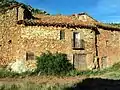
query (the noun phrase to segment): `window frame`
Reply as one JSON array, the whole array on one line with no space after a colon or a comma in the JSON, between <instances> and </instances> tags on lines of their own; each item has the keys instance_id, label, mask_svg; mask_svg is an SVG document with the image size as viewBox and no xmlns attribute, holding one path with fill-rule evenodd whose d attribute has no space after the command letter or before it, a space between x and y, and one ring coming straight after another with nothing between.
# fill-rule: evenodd
<instances>
[{"instance_id":1,"label":"window frame","mask_svg":"<svg viewBox=\"0 0 120 90\"><path fill-rule=\"evenodd\" d=\"M85 42L83 38L82 37L80 32L73 32L73 33L72 46L74 50L84 50L85 48ZM80 36L76 38L77 35L74 34L80 34L77 36ZM78 39L78 40L75 39L79 38ZM76 44L76 42L77 42L77 43ZM78 45L77 46L77 44L78 44Z\"/></svg>"}]
</instances>

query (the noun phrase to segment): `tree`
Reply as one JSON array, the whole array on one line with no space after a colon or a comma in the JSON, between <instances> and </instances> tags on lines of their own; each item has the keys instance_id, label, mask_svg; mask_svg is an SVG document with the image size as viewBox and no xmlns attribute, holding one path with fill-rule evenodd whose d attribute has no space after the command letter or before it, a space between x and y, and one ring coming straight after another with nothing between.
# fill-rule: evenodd
<instances>
[{"instance_id":1,"label":"tree","mask_svg":"<svg viewBox=\"0 0 120 90\"><path fill-rule=\"evenodd\" d=\"M18 2L14 0L0 0L0 8L4 8L9 6L13 4L18 4Z\"/></svg>"},{"instance_id":2,"label":"tree","mask_svg":"<svg viewBox=\"0 0 120 90\"><path fill-rule=\"evenodd\" d=\"M11 5L17 4L21 4L22 6L30 11L34 14L44 14L48 15L50 14L45 11L37 9L34 8L29 5L27 5L23 3L18 2L15 0L0 0L0 9L3 9L10 6Z\"/></svg>"}]
</instances>

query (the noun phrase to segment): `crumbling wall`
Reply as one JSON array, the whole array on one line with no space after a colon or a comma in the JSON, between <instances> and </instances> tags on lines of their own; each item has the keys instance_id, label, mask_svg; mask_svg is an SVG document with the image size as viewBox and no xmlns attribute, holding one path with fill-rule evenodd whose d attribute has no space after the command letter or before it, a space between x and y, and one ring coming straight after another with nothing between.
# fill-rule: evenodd
<instances>
[{"instance_id":1,"label":"crumbling wall","mask_svg":"<svg viewBox=\"0 0 120 90\"><path fill-rule=\"evenodd\" d=\"M19 26L15 23L17 23L17 14L16 10L18 9L14 8L12 9L5 11L7 12L1 13L0 14L0 65L6 65L11 61L9 60L13 60L15 57L17 53L17 47L19 46L19 42L18 44L20 35L19 32L20 34L20 27L22 26Z\"/></svg>"},{"instance_id":2,"label":"crumbling wall","mask_svg":"<svg viewBox=\"0 0 120 90\"><path fill-rule=\"evenodd\" d=\"M120 32L118 31L114 31L108 30L98 29L100 33L101 34L97 35L98 41L97 45L98 47L98 52L99 60L101 68L104 68L112 65L120 61Z\"/></svg>"}]
</instances>

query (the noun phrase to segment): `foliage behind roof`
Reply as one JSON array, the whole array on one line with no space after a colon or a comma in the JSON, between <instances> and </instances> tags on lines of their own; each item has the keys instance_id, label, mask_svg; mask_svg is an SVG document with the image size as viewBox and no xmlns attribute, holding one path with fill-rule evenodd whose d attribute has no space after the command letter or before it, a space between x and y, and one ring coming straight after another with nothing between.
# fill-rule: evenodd
<instances>
[{"instance_id":1,"label":"foliage behind roof","mask_svg":"<svg viewBox=\"0 0 120 90\"><path fill-rule=\"evenodd\" d=\"M3 12L7 11L9 9L13 9L11 8L22 6L24 8L29 9L27 10L31 11L32 14L45 14L49 15L50 14L45 11L37 9L34 8L29 5L27 5L23 3L18 2L15 0L3 0L4 2L4 4L2 4L1 5L2 1L0 1L1 3L0 4L1 4L0 7L0 13Z\"/></svg>"}]
</instances>

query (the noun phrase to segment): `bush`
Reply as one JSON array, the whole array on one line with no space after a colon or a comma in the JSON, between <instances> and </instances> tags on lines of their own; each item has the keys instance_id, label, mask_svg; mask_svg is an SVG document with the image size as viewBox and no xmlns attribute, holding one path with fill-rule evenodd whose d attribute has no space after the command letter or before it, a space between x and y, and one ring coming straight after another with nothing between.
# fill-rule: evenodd
<instances>
[{"instance_id":1,"label":"bush","mask_svg":"<svg viewBox=\"0 0 120 90\"><path fill-rule=\"evenodd\" d=\"M36 72L39 73L43 74L52 75L50 74L55 75L66 74L68 72L73 69L73 65L69 63L69 61L67 59L67 55L66 54L58 53L53 54L49 52L45 53L44 53L39 57L37 57L37 67Z\"/></svg>"}]
</instances>

